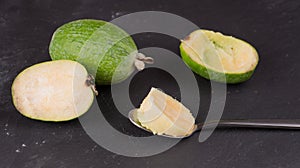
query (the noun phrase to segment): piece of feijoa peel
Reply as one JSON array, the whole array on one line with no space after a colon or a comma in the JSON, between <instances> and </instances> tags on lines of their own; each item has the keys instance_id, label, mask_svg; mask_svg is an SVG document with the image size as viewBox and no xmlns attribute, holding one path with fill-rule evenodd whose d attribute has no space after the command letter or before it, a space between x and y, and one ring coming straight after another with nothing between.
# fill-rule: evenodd
<instances>
[{"instance_id":1,"label":"piece of feijoa peel","mask_svg":"<svg viewBox=\"0 0 300 168\"><path fill-rule=\"evenodd\" d=\"M49 52L52 59L55 60L65 59L77 61L86 67L89 73L96 76L96 84L103 85L118 83L126 79L134 71L135 67L139 70L144 69L144 62L150 63L153 61L150 57L146 57L142 54L137 52L137 48L135 43L131 37L125 31L113 24L102 20L84 19L70 22L63 25L56 30L53 35L50 43Z\"/></svg>"},{"instance_id":2,"label":"piece of feijoa peel","mask_svg":"<svg viewBox=\"0 0 300 168\"><path fill-rule=\"evenodd\" d=\"M183 40L180 45L180 50L182 58L187 65L196 73L203 77L214 81L233 84L243 82L249 79L252 75L258 63L259 59L257 51L248 43L242 40L235 38L231 36L223 35L222 33L206 30L197 30L193 32Z\"/></svg>"},{"instance_id":3,"label":"piece of feijoa peel","mask_svg":"<svg viewBox=\"0 0 300 168\"><path fill-rule=\"evenodd\" d=\"M67 121L78 117L88 111L93 102L95 92L93 82L93 78L88 74L86 68L77 62L69 60L59 60L57 61L52 61L36 64L22 71L15 79L11 88L13 102L17 110L22 114L27 117L34 119L46 121Z\"/></svg>"}]
</instances>

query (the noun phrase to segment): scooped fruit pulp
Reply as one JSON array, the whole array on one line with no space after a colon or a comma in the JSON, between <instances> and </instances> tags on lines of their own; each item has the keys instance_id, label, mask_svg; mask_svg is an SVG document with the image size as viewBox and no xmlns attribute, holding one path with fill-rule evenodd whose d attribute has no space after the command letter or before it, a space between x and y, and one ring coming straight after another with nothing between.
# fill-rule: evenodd
<instances>
[{"instance_id":1,"label":"scooped fruit pulp","mask_svg":"<svg viewBox=\"0 0 300 168\"><path fill-rule=\"evenodd\" d=\"M140 107L137 112L137 118L141 125L150 130L155 134L159 135L164 134L174 136L183 136L188 135L193 128L195 123L195 119L187 108L179 102L163 92L155 88L152 88L145 99L143 101Z\"/></svg>"}]
</instances>

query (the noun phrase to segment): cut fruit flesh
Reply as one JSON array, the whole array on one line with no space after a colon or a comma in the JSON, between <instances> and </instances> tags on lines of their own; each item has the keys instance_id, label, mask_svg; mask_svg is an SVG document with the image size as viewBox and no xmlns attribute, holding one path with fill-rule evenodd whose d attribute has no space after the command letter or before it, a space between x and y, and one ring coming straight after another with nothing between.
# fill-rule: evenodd
<instances>
[{"instance_id":1,"label":"cut fruit flesh","mask_svg":"<svg viewBox=\"0 0 300 168\"><path fill-rule=\"evenodd\" d=\"M253 72L257 65L258 61L258 55L255 49L249 44L243 41L230 36L226 36L222 34L211 31L205 30L196 30L189 35L185 40L183 40L180 46L181 54L185 62L190 66L193 71L206 78L222 82L233 83L238 83L246 80L250 78ZM198 72L201 71L206 71L202 69L208 70L212 74L208 74L208 72ZM226 79L221 79L222 72Z\"/></svg>"},{"instance_id":2,"label":"cut fruit flesh","mask_svg":"<svg viewBox=\"0 0 300 168\"><path fill-rule=\"evenodd\" d=\"M38 64L30 67L26 69L17 76L12 86L12 94L14 105L21 114L30 118L46 121L62 121L74 119L87 111L93 102L94 96L93 91L87 82L88 74L85 68L80 64L74 61L64 60L57 61L51 61Z\"/></svg>"},{"instance_id":3,"label":"cut fruit flesh","mask_svg":"<svg viewBox=\"0 0 300 168\"><path fill-rule=\"evenodd\" d=\"M150 130L155 134L160 134L158 135L165 134L175 136L183 136L189 134L192 129L194 128L195 120L190 111L179 102L170 96L155 88L152 88L145 99L143 101L140 107L137 112L137 118L141 125Z\"/></svg>"}]
</instances>

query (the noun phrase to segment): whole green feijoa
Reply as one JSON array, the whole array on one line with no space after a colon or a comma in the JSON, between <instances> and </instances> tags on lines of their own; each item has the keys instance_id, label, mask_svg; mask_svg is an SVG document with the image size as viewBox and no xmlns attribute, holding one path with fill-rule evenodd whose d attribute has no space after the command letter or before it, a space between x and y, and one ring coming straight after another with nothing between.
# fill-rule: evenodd
<instances>
[{"instance_id":1,"label":"whole green feijoa","mask_svg":"<svg viewBox=\"0 0 300 168\"><path fill-rule=\"evenodd\" d=\"M56 30L53 35L50 43L49 52L52 60L58 60L62 59L73 60L78 62L85 66L89 73L96 76L96 84L103 85L118 83L124 80L131 75L135 68L135 66L139 69L143 69L145 60L150 59L137 52L137 48L135 43L129 34L114 24L101 20L85 19L70 22L63 25Z\"/></svg>"}]
</instances>

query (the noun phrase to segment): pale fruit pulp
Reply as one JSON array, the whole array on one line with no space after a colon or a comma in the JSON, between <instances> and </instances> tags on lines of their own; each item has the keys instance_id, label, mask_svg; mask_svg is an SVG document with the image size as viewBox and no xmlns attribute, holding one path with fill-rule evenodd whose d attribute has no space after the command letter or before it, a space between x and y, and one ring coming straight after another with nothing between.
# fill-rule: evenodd
<instances>
[{"instance_id":1,"label":"pale fruit pulp","mask_svg":"<svg viewBox=\"0 0 300 168\"><path fill-rule=\"evenodd\" d=\"M152 88L145 99L143 101L140 107L137 112L137 118L141 125L150 130L155 134L159 134L159 135L163 134L175 136L184 136L189 134L194 127L195 119L187 108L179 102L163 92L155 88Z\"/></svg>"}]
</instances>

